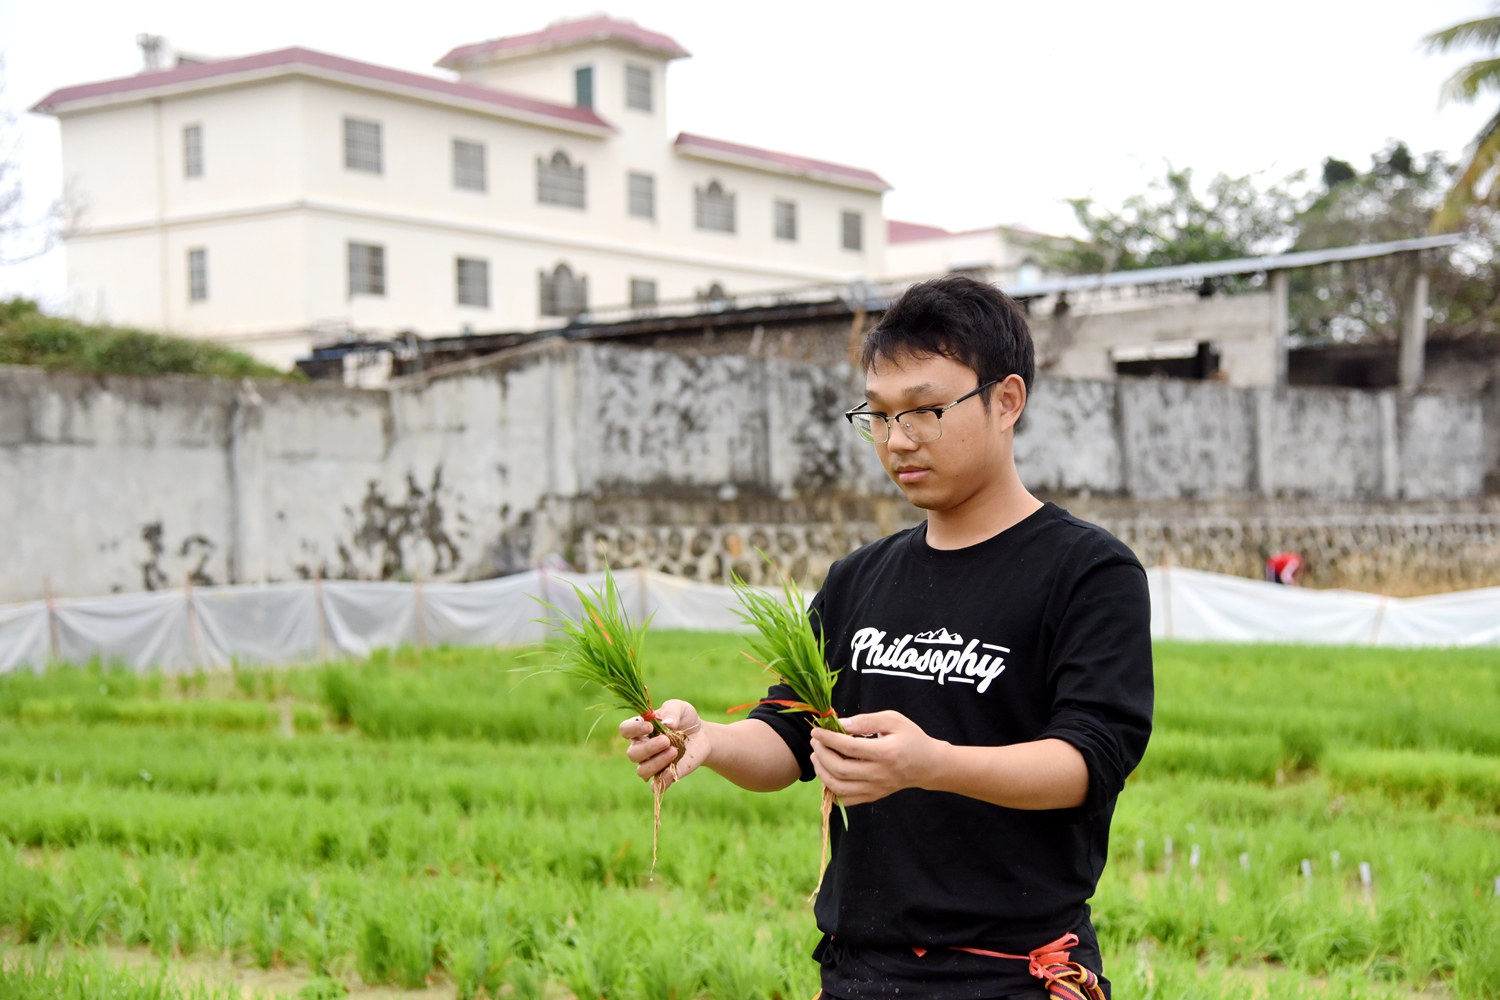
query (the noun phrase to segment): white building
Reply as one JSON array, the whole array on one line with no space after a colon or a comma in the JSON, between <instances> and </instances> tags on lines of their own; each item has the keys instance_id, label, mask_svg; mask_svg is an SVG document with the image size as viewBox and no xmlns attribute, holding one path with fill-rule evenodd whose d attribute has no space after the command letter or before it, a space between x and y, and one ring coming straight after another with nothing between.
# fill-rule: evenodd
<instances>
[{"instance_id":1,"label":"white building","mask_svg":"<svg viewBox=\"0 0 1500 1000\"><path fill-rule=\"evenodd\" d=\"M32 109L60 118L65 178L84 204L81 226L66 242L72 310L83 318L221 339L285 366L319 340L352 332L437 334L558 325L584 308L732 294L885 274L886 235L881 194L890 187L873 172L666 130L667 66L688 53L672 39L625 21L596 17L455 49L437 62L457 79L440 79L295 48L156 71L58 90Z\"/></svg>"},{"instance_id":2,"label":"white building","mask_svg":"<svg viewBox=\"0 0 1500 1000\"><path fill-rule=\"evenodd\" d=\"M916 277L955 272L960 272L1005 286L1031 284L1046 272L1045 247L1063 244L1064 239L1015 226L991 226L978 229L954 232L930 225L891 220L887 224L886 272L893 278Z\"/></svg>"}]
</instances>

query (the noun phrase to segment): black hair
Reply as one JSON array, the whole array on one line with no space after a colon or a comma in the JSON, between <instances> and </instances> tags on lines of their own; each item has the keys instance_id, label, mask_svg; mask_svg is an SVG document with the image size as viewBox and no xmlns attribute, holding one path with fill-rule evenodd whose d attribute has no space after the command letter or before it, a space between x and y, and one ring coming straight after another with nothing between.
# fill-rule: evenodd
<instances>
[{"instance_id":1,"label":"black hair","mask_svg":"<svg viewBox=\"0 0 1500 1000\"><path fill-rule=\"evenodd\" d=\"M980 384L1018 374L1029 391L1036 371L1034 346L1024 311L1014 300L990 284L962 275L950 275L911 285L889 309L862 342L861 365L866 371L880 360L893 360L904 354L920 357L943 356L974 369ZM988 389L980 395L987 407L992 390Z\"/></svg>"}]
</instances>

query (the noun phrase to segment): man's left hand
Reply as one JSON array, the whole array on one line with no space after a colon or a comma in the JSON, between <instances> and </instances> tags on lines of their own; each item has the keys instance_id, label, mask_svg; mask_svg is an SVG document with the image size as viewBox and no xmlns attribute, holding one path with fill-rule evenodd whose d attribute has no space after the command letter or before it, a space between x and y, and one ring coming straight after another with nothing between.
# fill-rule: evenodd
<instances>
[{"instance_id":1,"label":"man's left hand","mask_svg":"<svg viewBox=\"0 0 1500 1000\"><path fill-rule=\"evenodd\" d=\"M846 807L875 801L906 788L924 787L939 770L943 752L952 745L929 736L915 723L896 711L883 711L839 719L849 735L814 727L812 731L812 762L817 775Z\"/></svg>"}]
</instances>

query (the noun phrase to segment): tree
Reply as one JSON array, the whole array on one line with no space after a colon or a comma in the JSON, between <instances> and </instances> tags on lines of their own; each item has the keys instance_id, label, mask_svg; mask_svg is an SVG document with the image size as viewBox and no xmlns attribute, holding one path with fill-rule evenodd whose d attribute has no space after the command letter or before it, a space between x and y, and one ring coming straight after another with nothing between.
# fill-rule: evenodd
<instances>
[{"instance_id":1,"label":"tree","mask_svg":"<svg viewBox=\"0 0 1500 1000\"><path fill-rule=\"evenodd\" d=\"M4 100L4 61L0 56L0 266L21 263L45 254L54 246L66 227L65 202L60 200L45 207L40 212L30 213L20 173L20 137L15 118Z\"/></svg>"},{"instance_id":2,"label":"tree","mask_svg":"<svg viewBox=\"0 0 1500 1000\"><path fill-rule=\"evenodd\" d=\"M1330 158L1324 161L1322 190L1316 191L1294 220L1296 250L1311 250L1399 240L1424 234L1449 187L1455 169L1440 152L1414 156L1404 142L1393 140L1371 158L1371 168L1362 174L1347 163ZM1401 305L1418 264L1410 255L1396 255L1295 271L1292 276L1290 309L1292 335L1303 342L1395 339L1401 320ZM1451 276L1438 261L1428 261L1435 284L1434 300L1457 291Z\"/></svg>"},{"instance_id":3,"label":"tree","mask_svg":"<svg viewBox=\"0 0 1500 1000\"><path fill-rule=\"evenodd\" d=\"M1070 201L1087 237L1049 255L1053 266L1081 274L1247 257L1290 249L1309 250L1399 240L1427 233L1459 170L1441 153L1414 154L1405 143L1391 139L1364 171L1331 156L1322 162L1321 183L1308 187L1301 172L1261 190L1250 176L1232 178L1220 173L1200 196L1192 182L1192 170L1170 168L1143 193L1127 198L1118 210L1103 209L1086 197ZM1419 265L1430 275L1434 334L1453 336L1492 332L1500 326L1500 213L1480 204L1467 214L1468 239L1454 251L1407 254L1295 270L1291 277L1289 306L1292 338L1300 343L1389 341L1397 337L1409 284ZM1259 287L1255 278L1217 280L1212 287L1232 293Z\"/></svg>"},{"instance_id":4,"label":"tree","mask_svg":"<svg viewBox=\"0 0 1500 1000\"><path fill-rule=\"evenodd\" d=\"M1164 177L1151 181L1146 192L1126 199L1119 211L1103 210L1089 197L1068 200L1086 238L1050 255L1053 266L1079 273L1097 273L1232 259L1272 252L1283 247L1293 236L1292 222L1299 202L1288 190L1302 179L1300 174L1260 191L1251 176L1233 177L1221 173L1212 179L1201 197L1194 186L1192 169L1175 169L1168 163Z\"/></svg>"},{"instance_id":5,"label":"tree","mask_svg":"<svg viewBox=\"0 0 1500 1000\"><path fill-rule=\"evenodd\" d=\"M1437 231L1452 231L1463 227L1468 209L1480 204L1500 207L1500 111L1478 131L1468 150L1468 160L1432 223ZM1500 13L1490 16L1460 23L1427 36L1425 41L1430 52L1446 52L1472 45L1500 51ZM1471 103L1484 91L1500 92L1500 58L1484 58L1462 67L1443 86L1442 99ZM1494 8L1500 12L1500 2Z\"/></svg>"}]
</instances>

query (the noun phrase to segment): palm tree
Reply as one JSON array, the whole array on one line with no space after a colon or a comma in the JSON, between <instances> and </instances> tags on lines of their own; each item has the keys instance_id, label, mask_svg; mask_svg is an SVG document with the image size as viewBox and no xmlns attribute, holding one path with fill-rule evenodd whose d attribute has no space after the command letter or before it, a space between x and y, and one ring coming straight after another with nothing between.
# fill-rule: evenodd
<instances>
[{"instance_id":1,"label":"palm tree","mask_svg":"<svg viewBox=\"0 0 1500 1000\"><path fill-rule=\"evenodd\" d=\"M1479 130L1472 144L1468 162L1433 220L1433 230L1438 231L1458 229L1468 208L1479 203L1500 205L1500 142L1500 111ZM1427 36L1425 40L1429 51L1444 52L1470 46L1478 46L1500 52L1500 2L1496 2L1494 15L1457 24ZM1471 103L1484 91L1500 92L1500 56L1478 60L1460 68L1444 85L1442 99Z\"/></svg>"}]
</instances>

